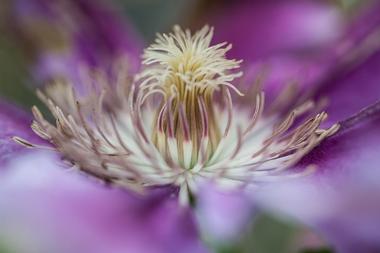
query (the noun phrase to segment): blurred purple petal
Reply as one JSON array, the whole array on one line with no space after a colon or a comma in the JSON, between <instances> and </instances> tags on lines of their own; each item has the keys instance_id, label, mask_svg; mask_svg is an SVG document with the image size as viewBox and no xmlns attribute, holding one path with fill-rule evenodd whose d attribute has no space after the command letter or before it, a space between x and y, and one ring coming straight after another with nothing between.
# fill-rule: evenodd
<instances>
[{"instance_id":1,"label":"blurred purple petal","mask_svg":"<svg viewBox=\"0 0 380 253\"><path fill-rule=\"evenodd\" d=\"M380 1L366 1L359 10L357 10L354 16L347 26L343 35L334 45L336 51L335 53L342 56L349 55L351 51L355 51L354 48L360 46L358 45L369 38L376 39L373 42L376 44L377 39L372 36L373 35L378 38L378 33L380 22L380 17L378 14L380 10Z\"/></svg>"},{"instance_id":2,"label":"blurred purple petal","mask_svg":"<svg viewBox=\"0 0 380 253\"><path fill-rule=\"evenodd\" d=\"M4 165L4 162L8 161L20 153L27 151L24 147L12 140L12 137L17 136L28 139L37 143L42 141L32 132L30 126L32 119L30 116L20 109L13 105L0 100L0 166Z\"/></svg>"},{"instance_id":3,"label":"blurred purple petal","mask_svg":"<svg viewBox=\"0 0 380 253\"><path fill-rule=\"evenodd\" d=\"M284 1L237 1L229 4L224 12L220 13L215 21L216 28L220 27L224 29L216 29L216 41L226 41L231 42L233 46L230 56L243 59L245 67L245 84L251 84L255 77L262 76L263 89L266 93L266 101L270 104L287 85L293 84L298 98L307 91L325 78L333 67L337 57L334 47L344 33L345 24L342 13L334 6L326 3L305 0L285 2ZM330 52L332 47L334 51Z\"/></svg>"},{"instance_id":4,"label":"blurred purple petal","mask_svg":"<svg viewBox=\"0 0 380 253\"><path fill-rule=\"evenodd\" d=\"M287 86L293 86L293 90L294 94L298 94L295 99L307 98L308 93L315 85L317 83L323 79L329 71L332 66L332 62L325 59L314 57L299 57L287 55L276 55L278 56L268 57L260 61L257 61L246 66L244 79L248 81L241 82L241 85L246 86L252 84L252 80L261 80L262 84L262 88L265 92L267 104L271 104ZM248 87L242 87L243 90ZM298 101L294 101L295 104Z\"/></svg>"},{"instance_id":5,"label":"blurred purple petal","mask_svg":"<svg viewBox=\"0 0 380 253\"><path fill-rule=\"evenodd\" d=\"M343 20L340 12L331 5L323 4L322 2L310 1L248 1L244 2L238 1L226 6L225 10L220 13L214 22L216 28L216 34L215 41L228 41L234 45L230 55L233 57L244 59L246 61L254 61L260 58L280 53L293 51L300 52L314 51L329 44L339 37L342 27Z\"/></svg>"},{"instance_id":6,"label":"blurred purple petal","mask_svg":"<svg viewBox=\"0 0 380 253\"><path fill-rule=\"evenodd\" d=\"M378 83L380 79L377 72L380 66L380 18L378 14L380 10L380 3L375 1L372 5L367 6L365 10L359 11L360 15L355 17L340 40L335 43L327 52L334 57L330 59L330 67L314 86L316 97L319 98L323 97L328 99L328 107L326 110L329 114L329 124L343 120L352 114L373 103L379 99L380 92ZM357 93L360 92L360 97Z\"/></svg>"},{"instance_id":7,"label":"blurred purple petal","mask_svg":"<svg viewBox=\"0 0 380 253\"><path fill-rule=\"evenodd\" d=\"M318 91L319 96L326 96L329 100L328 108L326 109L329 114L329 122L336 122L342 120L351 115L351 114L360 110L366 106L372 104L380 98L380 78L379 74L380 64L380 49L372 55L364 62L357 66L347 73L341 73L325 83Z\"/></svg>"},{"instance_id":8,"label":"blurred purple petal","mask_svg":"<svg viewBox=\"0 0 380 253\"><path fill-rule=\"evenodd\" d=\"M357 16L344 22L341 15L335 8L330 5L309 1L294 1L290 2L274 1L239 1L233 3L216 24L221 27L217 41L230 41L235 46L231 51L233 57L244 59L246 67L245 71L247 80L263 75L262 82L269 102L289 83L294 83L303 95L314 90L317 98L325 97L331 101L328 110L330 116L330 123L343 119L353 113L374 102L378 98L376 70L379 68L376 53L380 48L380 20L379 16L380 4L375 1L359 11ZM357 97L357 88L359 83L365 87L363 96ZM315 29L323 28L321 30L335 35L327 40L323 32L318 33ZM315 22L323 22L318 26L308 24L309 19ZM314 45L308 44L306 38L314 42L321 42ZM324 16L335 17L331 19L320 18ZM319 41L315 36L321 36ZM293 40L299 43L289 43Z\"/></svg>"},{"instance_id":9,"label":"blurred purple petal","mask_svg":"<svg viewBox=\"0 0 380 253\"><path fill-rule=\"evenodd\" d=\"M44 153L36 152L32 155L21 157L8 168L0 177L0 218L0 240L6 242L6 246L19 252L34 253L66 252L97 253L120 252L194 253L207 251L199 240L190 210L179 206L178 201L172 189L166 188L160 188L148 191L147 195L141 196L116 189L107 188L68 170L63 170L61 162L54 156Z\"/></svg>"},{"instance_id":10,"label":"blurred purple petal","mask_svg":"<svg viewBox=\"0 0 380 253\"><path fill-rule=\"evenodd\" d=\"M206 240L222 245L230 243L236 240L248 229L249 223L252 218L253 212L253 208L252 203L248 196L238 189L228 191L220 189L215 185L211 183L203 185L200 189L200 193L196 201L196 206L195 210L199 226L203 233Z\"/></svg>"},{"instance_id":11,"label":"blurred purple petal","mask_svg":"<svg viewBox=\"0 0 380 253\"><path fill-rule=\"evenodd\" d=\"M367 113L365 117L359 117L360 121L356 121L352 118L348 128L344 126L338 134L324 142L303 159L299 165L316 164L319 168L314 175L307 178L269 185L261 190L256 196L256 200L264 206L280 213L284 213L316 228L337 248L339 252L361 252L368 253L380 251L380 205L379 201L380 195L380 186L379 182L380 174L380 158L379 154L380 132L379 125L380 121L378 105L373 108L368 109L375 113Z\"/></svg>"},{"instance_id":12,"label":"blurred purple petal","mask_svg":"<svg viewBox=\"0 0 380 253\"><path fill-rule=\"evenodd\" d=\"M81 65L107 69L114 61L127 57L131 72L138 68L140 51L143 45L133 29L106 0L72 0L68 1L56 0L51 1L43 0L16 0L10 4L14 13L12 17L14 29L21 38L33 55L34 76L42 82L58 77L69 78L76 83L79 79Z\"/></svg>"}]
</instances>

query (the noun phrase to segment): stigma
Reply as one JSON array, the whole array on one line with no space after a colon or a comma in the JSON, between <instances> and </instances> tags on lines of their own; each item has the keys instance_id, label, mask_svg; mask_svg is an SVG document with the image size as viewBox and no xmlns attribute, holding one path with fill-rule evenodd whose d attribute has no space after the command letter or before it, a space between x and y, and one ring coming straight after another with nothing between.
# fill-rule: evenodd
<instances>
[{"instance_id":1,"label":"stigma","mask_svg":"<svg viewBox=\"0 0 380 253\"><path fill-rule=\"evenodd\" d=\"M340 125L333 125L325 130L321 125L327 117L326 112L317 112L317 107L312 101L306 100L296 105L292 99L298 94L280 96L272 104L265 103L265 95L257 85L250 86L245 83L245 95L235 85L236 79L242 76L240 69L241 60L227 59L226 54L231 48L231 44L223 43L212 45L213 28L206 26L194 34L175 25L172 33L159 35L154 43L144 51L141 72L132 76L128 74L128 59L116 63L112 73L83 69L81 95L68 80L57 80L38 93L39 97L45 103L55 119L53 124L44 117L37 107L33 107L34 121L31 127L39 136L49 141L52 145L72 167L108 184L140 191L145 188L170 185L179 187L179 201L188 205L190 196L197 193L199 183L209 179L221 186L242 187L259 184L265 181L305 175L311 171L294 172L289 169L323 140L337 131ZM14 138L20 143L29 147L34 145L20 138ZM283 108L292 108L285 113Z\"/></svg>"}]
</instances>

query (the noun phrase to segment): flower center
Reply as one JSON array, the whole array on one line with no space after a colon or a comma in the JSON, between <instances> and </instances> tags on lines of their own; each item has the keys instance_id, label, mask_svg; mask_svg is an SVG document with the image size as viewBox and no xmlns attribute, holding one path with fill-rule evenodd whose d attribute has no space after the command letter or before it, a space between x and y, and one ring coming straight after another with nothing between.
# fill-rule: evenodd
<instances>
[{"instance_id":1,"label":"flower center","mask_svg":"<svg viewBox=\"0 0 380 253\"><path fill-rule=\"evenodd\" d=\"M178 160L181 166L190 169L195 165L202 151L207 159L213 154L221 139L221 130L216 119L215 111L214 92L224 86L233 87L230 83L233 79L240 76L241 72L232 71L239 67L240 61L226 59L225 54L231 47L225 43L210 46L213 30L206 26L192 36L189 30L183 31L176 25L172 34L159 36L155 44L146 49L143 56L146 67L139 77L141 81L140 87L145 97L158 92L163 96L156 114L156 119L152 136L153 141L157 148L167 159Z\"/></svg>"}]
</instances>

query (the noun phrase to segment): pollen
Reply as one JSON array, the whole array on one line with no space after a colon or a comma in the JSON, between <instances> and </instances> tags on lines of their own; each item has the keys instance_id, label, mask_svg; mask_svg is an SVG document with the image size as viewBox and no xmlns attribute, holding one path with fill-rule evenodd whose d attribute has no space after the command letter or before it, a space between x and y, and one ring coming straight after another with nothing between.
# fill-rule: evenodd
<instances>
[{"instance_id":1,"label":"pollen","mask_svg":"<svg viewBox=\"0 0 380 253\"><path fill-rule=\"evenodd\" d=\"M282 93L273 101L265 102L265 94L260 90L261 81L253 85L244 84L244 97L235 84L234 80L242 75L239 66L241 61L227 59L226 54L232 46L226 43L211 45L213 30L207 26L193 34L188 30L183 31L176 25L172 33L159 35L154 44L144 50L141 73L134 75L128 74L128 58L117 62L111 71L104 72L83 68L81 81L75 86L66 80L57 80L36 93L52 113L54 121L47 120L37 107L33 107L34 120L32 126L33 131L52 145L45 148L57 150L71 167L103 182L114 186L142 191L147 187L166 186L178 186L180 203L187 205L191 195L196 196L199 183L205 180L215 181L220 186L236 187L257 186L264 181L302 176L310 172L314 165L303 171L288 170L322 141L340 129L338 124L325 128L320 127L327 117L326 112L319 112L319 104L309 99L298 101L299 93L293 87L285 85ZM42 148L16 136L15 141L27 147ZM80 94L76 91L79 84Z\"/></svg>"}]
</instances>

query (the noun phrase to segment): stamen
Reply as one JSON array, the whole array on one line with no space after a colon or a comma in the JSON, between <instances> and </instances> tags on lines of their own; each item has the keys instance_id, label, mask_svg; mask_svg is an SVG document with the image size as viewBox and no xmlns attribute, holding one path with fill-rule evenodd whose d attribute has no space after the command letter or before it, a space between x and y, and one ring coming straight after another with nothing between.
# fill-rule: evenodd
<instances>
[{"instance_id":1,"label":"stamen","mask_svg":"<svg viewBox=\"0 0 380 253\"><path fill-rule=\"evenodd\" d=\"M240 61L226 59L225 54L232 46L225 43L210 46L213 29L206 26L192 36L189 30L183 31L176 25L173 33L160 35L152 46L145 50L143 57L143 63L146 67L139 76L140 84L140 92L144 93L144 99L153 92L161 92L165 95L157 112L159 120L155 128L159 133L152 133L155 144L162 153L167 156L166 148L161 147L162 144L168 145L168 141L164 142L156 136L163 134L168 138L176 137L179 149L191 142L193 153L185 156L191 157L192 167L196 164L203 139L206 137L210 140L207 149L208 156L213 153L221 138L220 128L215 118L214 92L222 88L228 107L232 108L231 96L223 87L230 88L240 94L240 93L230 82L237 77L241 76L241 72L232 71L239 67ZM174 123L172 128L168 124L168 119L172 119ZM163 117L163 112L165 107L169 116ZM230 126L226 125L225 136ZM179 154L183 154L184 150L179 150ZM168 98L170 98L170 106L168 106ZM229 108L231 118L232 112Z\"/></svg>"}]
</instances>

